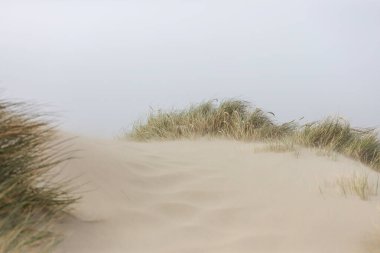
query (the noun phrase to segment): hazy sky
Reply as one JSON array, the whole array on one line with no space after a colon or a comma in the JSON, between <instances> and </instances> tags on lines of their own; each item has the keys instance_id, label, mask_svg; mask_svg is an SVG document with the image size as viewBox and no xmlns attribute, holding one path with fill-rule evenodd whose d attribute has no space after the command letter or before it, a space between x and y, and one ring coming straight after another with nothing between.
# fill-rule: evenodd
<instances>
[{"instance_id":1,"label":"hazy sky","mask_svg":"<svg viewBox=\"0 0 380 253\"><path fill-rule=\"evenodd\" d=\"M380 126L380 0L215 0L151 0L87 0L62 0L34 1L0 0L0 85L2 97L24 99L48 104L47 110L58 112L66 130L94 135L111 136L116 134L124 127L129 128L134 120L143 118L151 106L155 108L180 107L207 99L231 97L245 99L266 110L275 112L280 121L295 119L305 116L306 120L314 120L330 114L341 114L358 126Z\"/></svg>"}]
</instances>

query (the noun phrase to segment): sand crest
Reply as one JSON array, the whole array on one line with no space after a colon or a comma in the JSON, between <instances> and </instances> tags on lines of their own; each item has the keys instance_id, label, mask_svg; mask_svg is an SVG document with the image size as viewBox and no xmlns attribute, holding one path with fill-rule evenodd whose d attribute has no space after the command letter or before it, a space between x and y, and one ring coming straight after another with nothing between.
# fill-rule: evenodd
<instances>
[{"instance_id":1,"label":"sand crest","mask_svg":"<svg viewBox=\"0 0 380 253\"><path fill-rule=\"evenodd\" d=\"M379 196L364 202L355 196L342 197L336 190L326 187L326 183L341 175L356 171L369 173L370 179L377 179L377 174L358 163L339 156L336 160L301 149L301 154L254 152L258 144L219 140L180 141L141 143L92 139L80 137L74 141L81 158L70 162L63 170L63 177L76 177L75 184L81 185L82 199L76 206L72 216L67 218L60 227L66 238L58 247L56 253L149 253L189 253L289 252L344 253L378 252L373 241L380 225L380 211L377 204Z\"/></svg>"}]
</instances>

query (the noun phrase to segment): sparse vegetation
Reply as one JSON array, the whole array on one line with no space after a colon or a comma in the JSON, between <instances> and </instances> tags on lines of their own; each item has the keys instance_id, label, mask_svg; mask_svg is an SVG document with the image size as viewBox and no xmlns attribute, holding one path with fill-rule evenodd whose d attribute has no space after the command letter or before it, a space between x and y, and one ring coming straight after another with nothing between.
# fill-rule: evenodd
<instances>
[{"instance_id":1,"label":"sparse vegetation","mask_svg":"<svg viewBox=\"0 0 380 253\"><path fill-rule=\"evenodd\" d=\"M364 200L368 200L371 196L376 196L378 193L378 187L379 182L373 182L369 180L368 174L363 173L361 174L353 173L352 175L348 176L343 176L337 179L336 182L341 192L344 196L351 195L357 195L360 199Z\"/></svg>"},{"instance_id":2,"label":"sparse vegetation","mask_svg":"<svg viewBox=\"0 0 380 253\"><path fill-rule=\"evenodd\" d=\"M300 126L293 121L280 124L274 120L274 114L265 112L261 109L251 107L248 102L237 100L227 100L219 103L211 101L192 106L188 109L167 112L159 111L150 113L146 122L136 124L129 135L136 140L166 139L193 138L205 136L218 137L224 137L247 141L262 141L275 143L269 147L270 151L292 150L292 146L284 145L284 140L291 140L292 145L296 144L321 150L331 153L338 153L360 161L380 172L380 141L374 129L362 129L352 128L348 122L338 117L330 118L320 121Z\"/></svg>"},{"instance_id":3,"label":"sparse vegetation","mask_svg":"<svg viewBox=\"0 0 380 253\"><path fill-rule=\"evenodd\" d=\"M293 152L297 152L297 149L295 144L291 141L274 141L266 144L265 146L261 147L255 149L256 152L273 152L278 153Z\"/></svg>"},{"instance_id":4,"label":"sparse vegetation","mask_svg":"<svg viewBox=\"0 0 380 253\"><path fill-rule=\"evenodd\" d=\"M334 152L336 151L321 148L317 148L315 151L315 154L318 156L324 156L329 158L334 161L337 161L338 160L338 156L337 152Z\"/></svg>"},{"instance_id":5,"label":"sparse vegetation","mask_svg":"<svg viewBox=\"0 0 380 253\"><path fill-rule=\"evenodd\" d=\"M58 237L52 230L54 223L62 216L64 211L76 200L65 189L65 184L51 181L52 169L64 161L70 158L70 154L60 152L63 143L56 142L56 133L53 127L40 115L33 113L31 108L25 104L0 101L0 253L45 252L55 243Z\"/></svg>"}]
</instances>

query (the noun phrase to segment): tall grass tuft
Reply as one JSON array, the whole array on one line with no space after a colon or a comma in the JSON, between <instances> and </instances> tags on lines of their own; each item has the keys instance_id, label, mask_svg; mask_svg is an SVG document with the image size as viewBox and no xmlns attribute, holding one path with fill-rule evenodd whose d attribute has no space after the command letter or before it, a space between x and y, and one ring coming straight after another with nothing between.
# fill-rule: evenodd
<instances>
[{"instance_id":1,"label":"tall grass tuft","mask_svg":"<svg viewBox=\"0 0 380 253\"><path fill-rule=\"evenodd\" d=\"M43 252L53 245L57 238L51 229L53 224L62 216L64 212L76 199L69 194L64 183L52 183L52 169L66 160L70 158L70 153L65 154L61 152L62 142L57 142L55 129L40 115L32 112L32 108L26 104L18 103L10 103L6 101L0 101L0 253Z\"/></svg>"},{"instance_id":2,"label":"tall grass tuft","mask_svg":"<svg viewBox=\"0 0 380 253\"><path fill-rule=\"evenodd\" d=\"M279 138L293 133L295 129L295 124L291 122L279 125L275 123L271 116L260 109L253 109L247 101L233 100L228 100L218 103L214 101L209 101L196 105L191 106L187 109L176 111L167 112L157 111L150 114L145 124L140 123L135 125L130 136L138 140L190 138L206 136L213 136L226 137L241 140L255 140L275 138Z\"/></svg>"},{"instance_id":3,"label":"tall grass tuft","mask_svg":"<svg viewBox=\"0 0 380 253\"><path fill-rule=\"evenodd\" d=\"M360 161L368 165L378 171L380 170L380 142L377 136L375 129L360 129L352 128L348 122L341 118L328 118L324 120L305 125L299 132L298 137L298 141L306 146L315 147L337 152Z\"/></svg>"},{"instance_id":4,"label":"tall grass tuft","mask_svg":"<svg viewBox=\"0 0 380 253\"><path fill-rule=\"evenodd\" d=\"M283 142L284 140L301 145L339 153L360 161L378 171L380 171L380 142L374 129L360 129L352 128L348 122L338 117L332 117L316 122L300 126L293 121L281 124L277 123L274 119L272 113L268 113L258 108L252 108L248 102L239 100L226 100L219 103L213 101L209 101L196 105L191 106L187 109L164 112L160 110L155 112L151 112L146 122L134 124L132 132L128 135L137 140L192 138L205 136L220 137L225 137L239 140L252 141L266 141Z\"/></svg>"},{"instance_id":5,"label":"tall grass tuft","mask_svg":"<svg viewBox=\"0 0 380 253\"><path fill-rule=\"evenodd\" d=\"M337 185L340 189L341 193L345 196L349 195L349 194L353 195L357 195L360 199L364 200L368 200L371 196L376 196L378 193L378 183L379 185L378 178L376 183L372 181L369 179L369 175L364 173L360 174L353 173L352 175L348 176L343 176L337 179L336 182Z\"/></svg>"}]
</instances>

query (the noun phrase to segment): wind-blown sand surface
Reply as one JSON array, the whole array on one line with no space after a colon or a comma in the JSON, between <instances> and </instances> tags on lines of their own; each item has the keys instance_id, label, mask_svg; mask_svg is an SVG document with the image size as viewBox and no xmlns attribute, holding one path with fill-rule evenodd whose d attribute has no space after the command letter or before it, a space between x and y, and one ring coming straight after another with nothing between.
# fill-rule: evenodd
<instances>
[{"instance_id":1,"label":"wind-blown sand surface","mask_svg":"<svg viewBox=\"0 0 380 253\"><path fill-rule=\"evenodd\" d=\"M79 189L83 197L74 210L73 215L65 220L60 227L66 238L58 247L57 253L127 253L192 253L287 252L346 253L375 252L380 247L373 242L379 241L380 213L378 206L379 197L372 198L368 201L362 201L356 196L342 197L334 187L327 187L325 182L332 182L338 177L356 171L369 173L371 179L377 179L377 174L359 163L340 156L335 160L328 157L315 155L312 151L302 150L298 157L292 152L282 153L254 152L258 144L219 140L180 141L141 143L125 141L108 141L80 137L75 140L81 158L70 162L63 170L64 177L76 177L75 184L82 185Z\"/></svg>"}]
</instances>

